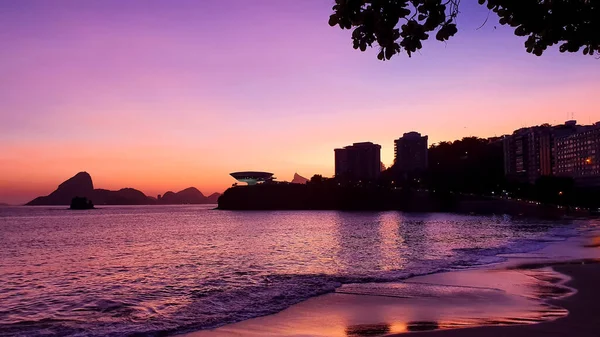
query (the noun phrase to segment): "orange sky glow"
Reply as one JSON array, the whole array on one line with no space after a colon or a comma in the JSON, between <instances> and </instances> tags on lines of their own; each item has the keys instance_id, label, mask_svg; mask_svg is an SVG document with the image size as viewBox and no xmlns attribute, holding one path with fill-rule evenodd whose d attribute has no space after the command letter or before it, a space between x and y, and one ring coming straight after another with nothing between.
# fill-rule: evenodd
<instances>
[{"instance_id":1,"label":"orange sky glow","mask_svg":"<svg viewBox=\"0 0 600 337\"><path fill-rule=\"evenodd\" d=\"M224 14L210 8L166 8L160 14L129 6L116 13L84 5L50 10L18 8L0 12L0 78L0 202L19 204L53 191L58 184L82 170L91 173L96 188L117 189L130 186L152 196L193 186L207 194L223 191L235 181L227 173L242 170L272 171L279 180L291 180L295 172L308 178L314 174L333 175L333 149L363 140L381 144L384 165L393 163L393 140L412 130L428 135L431 143L471 136L489 137L503 135L521 127L545 123L559 124L572 117L585 124L600 121L600 61L577 54L561 54L552 50L541 58L525 53L522 40L503 27L475 30L487 16L485 9L466 7L461 34L446 44L432 42L411 58L402 55L387 62L377 61L373 51L362 53L352 50L350 33L327 26L330 5L321 1L283 2L254 7L252 16L240 9Z\"/></svg>"}]
</instances>

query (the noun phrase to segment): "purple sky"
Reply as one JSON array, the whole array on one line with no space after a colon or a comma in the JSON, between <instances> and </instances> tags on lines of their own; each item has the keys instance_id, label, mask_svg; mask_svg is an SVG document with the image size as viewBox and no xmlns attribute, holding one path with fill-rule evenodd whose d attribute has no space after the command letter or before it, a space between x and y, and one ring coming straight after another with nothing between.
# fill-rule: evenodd
<instances>
[{"instance_id":1,"label":"purple sky","mask_svg":"<svg viewBox=\"0 0 600 337\"><path fill-rule=\"evenodd\" d=\"M505 134L519 127L546 122L561 123L573 114L582 123L600 120L600 60L578 54L561 54L553 50L541 58L525 53L522 38L513 36L511 30L497 25L495 16L480 30L488 11L473 1L463 1L458 35L447 43L427 42L423 51L409 58L402 54L387 62L377 61L375 49L362 54L351 47L350 32L327 26L333 2L324 0L206 0L200 1L16 0L0 2L0 202L19 203L53 190L57 184L81 170L88 170L99 188L135 187L151 195L195 185L206 193L223 190L233 182L227 173L238 170L267 170L288 181L296 171L304 176L333 174L333 148L360 141L373 141L383 145L382 158L387 166L393 161L393 140L412 129L429 135L432 143L472 135L484 137Z\"/></svg>"}]
</instances>

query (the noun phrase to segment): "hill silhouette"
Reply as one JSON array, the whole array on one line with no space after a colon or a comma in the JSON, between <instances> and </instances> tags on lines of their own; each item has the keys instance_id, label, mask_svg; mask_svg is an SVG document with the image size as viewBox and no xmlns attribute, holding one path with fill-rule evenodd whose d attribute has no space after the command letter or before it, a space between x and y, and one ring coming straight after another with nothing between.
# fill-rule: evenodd
<instances>
[{"instance_id":1,"label":"hill silhouette","mask_svg":"<svg viewBox=\"0 0 600 337\"><path fill-rule=\"evenodd\" d=\"M158 201L159 204L202 204L209 203L208 198L201 193L197 188L193 187L188 188L183 190L176 193L169 191L164 194Z\"/></svg>"},{"instance_id":2,"label":"hill silhouette","mask_svg":"<svg viewBox=\"0 0 600 337\"><path fill-rule=\"evenodd\" d=\"M217 193L216 192L207 197L207 198L209 202L207 203L213 204L217 204L219 197L223 194Z\"/></svg>"},{"instance_id":3,"label":"hill silhouette","mask_svg":"<svg viewBox=\"0 0 600 337\"><path fill-rule=\"evenodd\" d=\"M294 176L293 180L290 182L293 184L304 184L308 183L309 179L306 178L299 175L300 174L295 173Z\"/></svg>"},{"instance_id":4,"label":"hill silhouette","mask_svg":"<svg viewBox=\"0 0 600 337\"><path fill-rule=\"evenodd\" d=\"M96 205L142 205L153 204L156 202L151 199L147 197L144 193L138 190L131 188L124 188L117 191L112 191L104 189L96 189L92 195L89 199Z\"/></svg>"},{"instance_id":5,"label":"hill silhouette","mask_svg":"<svg viewBox=\"0 0 600 337\"><path fill-rule=\"evenodd\" d=\"M91 176L86 172L79 172L74 176L59 185L57 189L47 196L38 197L26 204L29 205L70 205L71 201L74 197L83 197L91 199L94 193L94 189Z\"/></svg>"},{"instance_id":6,"label":"hill silhouette","mask_svg":"<svg viewBox=\"0 0 600 337\"><path fill-rule=\"evenodd\" d=\"M147 196L142 192L136 189L130 188L125 188L115 191L104 189L94 189L92 178L87 172L80 172L59 185L57 189L48 195L38 197L26 204L30 206L43 205L70 205L74 197L85 198L92 201L96 205L147 205L160 204L164 205L171 204L203 204L216 203L220 194L215 193L208 197L204 196L197 188L191 187L178 192L167 192L159 199Z\"/></svg>"}]
</instances>

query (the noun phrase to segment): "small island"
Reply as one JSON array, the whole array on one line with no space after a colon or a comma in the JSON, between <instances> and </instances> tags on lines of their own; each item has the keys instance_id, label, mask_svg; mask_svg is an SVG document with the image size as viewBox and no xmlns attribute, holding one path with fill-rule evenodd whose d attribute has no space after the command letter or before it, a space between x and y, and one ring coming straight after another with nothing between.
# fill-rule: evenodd
<instances>
[{"instance_id":1,"label":"small island","mask_svg":"<svg viewBox=\"0 0 600 337\"><path fill-rule=\"evenodd\" d=\"M84 210L93 209L95 208L91 200L89 200L85 197L75 197L71 200L70 209L73 210Z\"/></svg>"}]
</instances>

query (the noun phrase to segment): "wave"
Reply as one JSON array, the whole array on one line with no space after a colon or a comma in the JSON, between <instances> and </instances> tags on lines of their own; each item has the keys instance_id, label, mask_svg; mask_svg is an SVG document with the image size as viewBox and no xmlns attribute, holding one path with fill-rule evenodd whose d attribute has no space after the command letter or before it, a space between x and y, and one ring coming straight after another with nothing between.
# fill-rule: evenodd
<instances>
[{"instance_id":1,"label":"wave","mask_svg":"<svg viewBox=\"0 0 600 337\"><path fill-rule=\"evenodd\" d=\"M241 264L232 259L230 269L212 269L224 274L203 272L191 259L176 258L175 275L148 286L132 288L127 284L120 287L116 279L114 287L107 287L103 278L94 284L97 288L85 288L83 295L76 294L53 307L36 307L43 299L31 300L28 305L15 302L11 308L26 308L31 311L20 316L15 314L16 310L0 311L0 334L10 336L161 336L214 328L252 318L276 313L309 298L332 292L344 285L401 281L416 276L472 268L506 261L504 254L530 253L558 241L562 241L578 233L573 226L504 223L506 218L499 219L489 240L485 236L491 225L485 219L473 218L473 224L462 226L462 219L454 220L447 227L439 226L447 231L439 235L425 232L426 224L407 220L396 226L375 225L368 227L364 223L371 218L337 227L339 237L331 236L344 242L351 252L366 250L365 254L346 254L344 263L351 271L333 271L329 274L321 273L278 273L274 270L287 270L281 264L269 271ZM379 266L372 264L363 269L360 263L371 258L370 249L383 241L369 240L384 230L393 230L404 230L398 238L404 240L388 247L409 247L400 269L393 263L393 270L378 270ZM112 270L105 268L97 271L106 277L113 275L130 276L135 273L135 284L157 271L166 273L167 267L142 269L139 276L135 268L123 269L119 266ZM433 244L442 247L459 247L463 248L441 249L437 254L426 254ZM501 232L511 226L519 228L506 235ZM465 240L460 235L471 235L475 231L481 231ZM298 238L312 233L294 232ZM477 246L477 238L486 241L485 245ZM178 277L186 277L186 282L178 283ZM326 229L321 235L330 235L332 230ZM45 318L36 319L38 312L43 313ZM446 246L443 240L455 240ZM284 238L290 229L281 232ZM176 240L185 240L177 233ZM152 267L152 261L143 261ZM271 233L273 228L262 229ZM395 256L389 249L385 253ZM387 236L395 238L390 231ZM317 251L324 254L329 251ZM429 229L436 228L430 224Z\"/></svg>"}]
</instances>

